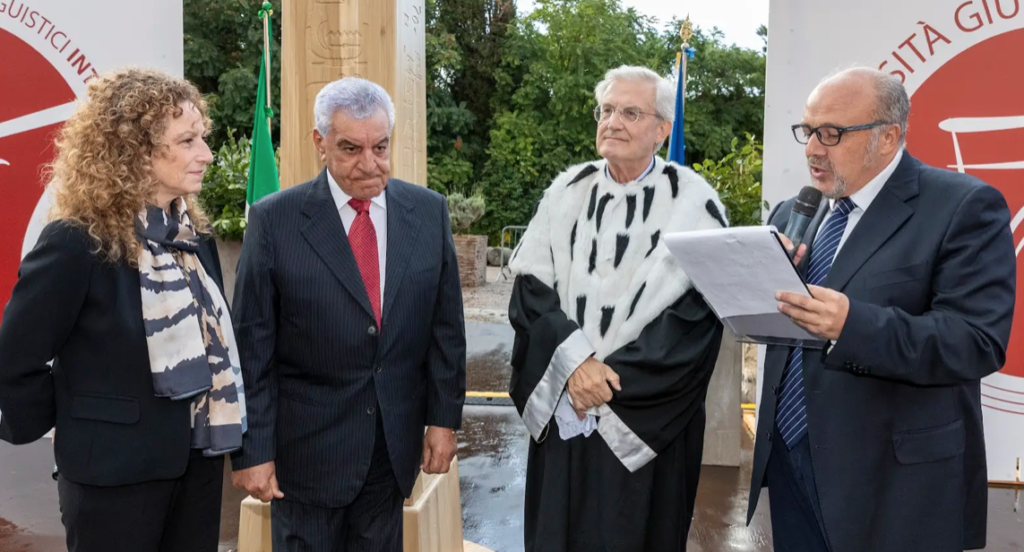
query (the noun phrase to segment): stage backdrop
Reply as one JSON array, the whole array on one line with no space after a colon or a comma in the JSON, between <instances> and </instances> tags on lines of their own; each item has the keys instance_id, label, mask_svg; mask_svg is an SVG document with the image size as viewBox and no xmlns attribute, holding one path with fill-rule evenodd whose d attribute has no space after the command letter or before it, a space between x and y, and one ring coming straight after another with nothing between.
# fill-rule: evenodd
<instances>
[{"instance_id":1,"label":"stage backdrop","mask_svg":"<svg viewBox=\"0 0 1024 552\"><path fill-rule=\"evenodd\" d=\"M177 76L183 75L182 0L138 1L108 0L0 0L0 173L0 237L0 306L5 305L15 282L20 259L34 244L46 220L49 198L43 196L41 166L53 158L52 142L56 131L74 110L76 100L84 97L86 82L100 73L129 65L161 69Z\"/></svg>"},{"instance_id":2,"label":"stage backdrop","mask_svg":"<svg viewBox=\"0 0 1024 552\"><path fill-rule=\"evenodd\" d=\"M794 141L789 126L800 122L806 98L820 79L835 69L859 64L879 68L903 79L913 102L908 135L908 151L926 163L972 174L1001 190L1009 204L1018 259L1024 240L1024 120L1024 0L868 0L857 2L834 0L771 0L770 7L765 133L764 198L772 205L794 195L802 186L810 184L802 146ZM1024 458L1024 301L1024 271L1018 263L1018 300L1006 365L1002 371L984 380L982 388L990 480L1015 480L1019 458Z\"/></svg>"},{"instance_id":3,"label":"stage backdrop","mask_svg":"<svg viewBox=\"0 0 1024 552\"><path fill-rule=\"evenodd\" d=\"M183 75L183 13L181 0L139 1L107 0L0 0L0 212L0 307L6 304L15 281L20 260L33 246L47 220L49 197L44 191L41 167L53 157L52 143L56 132L73 111L77 100L84 97L87 81L100 73L127 66L158 68L177 76Z\"/></svg>"}]
</instances>

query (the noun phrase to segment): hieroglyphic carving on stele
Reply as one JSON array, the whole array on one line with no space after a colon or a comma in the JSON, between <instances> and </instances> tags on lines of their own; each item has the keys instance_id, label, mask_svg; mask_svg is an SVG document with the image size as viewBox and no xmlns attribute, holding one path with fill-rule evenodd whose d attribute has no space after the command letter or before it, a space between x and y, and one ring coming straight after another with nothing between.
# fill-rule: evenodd
<instances>
[{"instance_id":1,"label":"hieroglyphic carving on stele","mask_svg":"<svg viewBox=\"0 0 1024 552\"><path fill-rule=\"evenodd\" d=\"M402 104L408 115L402 125L403 150L402 164L406 174L413 175L419 171L417 154L422 138L419 133L421 118L419 97L425 93L424 87L425 79L423 71L424 60L418 46L422 40L420 33L423 17L423 4L410 6L403 14L403 25L405 29L406 42L403 46L403 62L404 84L402 92Z\"/></svg>"},{"instance_id":2,"label":"hieroglyphic carving on stele","mask_svg":"<svg viewBox=\"0 0 1024 552\"><path fill-rule=\"evenodd\" d=\"M310 11L305 32L306 50L311 53L305 67L306 73L306 99L310 112L316 94L328 83L343 77L352 76L364 77L368 63L363 52L364 35L362 31L369 24L363 23L361 30L343 30L339 28L341 20L340 8L349 3L349 0L316 0ZM308 132L312 132L312 122L310 120Z\"/></svg>"},{"instance_id":3,"label":"hieroglyphic carving on stele","mask_svg":"<svg viewBox=\"0 0 1024 552\"><path fill-rule=\"evenodd\" d=\"M364 35L363 30L369 26L365 21L359 30L343 30L339 28L340 22L339 7L348 4L349 0L316 0L316 5L311 11L309 21L306 28L306 48L312 55L307 66L307 84L317 90L327 83L346 76L356 76L363 77L368 64L363 54Z\"/></svg>"}]
</instances>

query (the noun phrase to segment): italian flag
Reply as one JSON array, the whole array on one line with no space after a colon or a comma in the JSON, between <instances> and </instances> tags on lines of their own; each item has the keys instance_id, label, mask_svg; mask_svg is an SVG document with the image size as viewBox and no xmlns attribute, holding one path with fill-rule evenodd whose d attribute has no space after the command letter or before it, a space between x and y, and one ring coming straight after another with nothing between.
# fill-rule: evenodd
<instances>
[{"instance_id":1,"label":"italian flag","mask_svg":"<svg viewBox=\"0 0 1024 552\"><path fill-rule=\"evenodd\" d=\"M279 190L279 179L271 136L270 123L273 113L267 102L267 65L266 60L268 56L264 55L261 60L259 83L254 113L254 123L251 141L251 150L247 183L246 206L246 215L250 206L265 196Z\"/></svg>"}]
</instances>

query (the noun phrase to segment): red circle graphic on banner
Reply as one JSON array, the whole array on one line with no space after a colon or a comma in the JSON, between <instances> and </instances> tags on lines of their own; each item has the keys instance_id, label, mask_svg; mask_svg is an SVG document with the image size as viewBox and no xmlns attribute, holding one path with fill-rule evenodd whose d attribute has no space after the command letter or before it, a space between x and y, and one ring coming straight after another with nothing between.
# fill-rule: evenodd
<instances>
[{"instance_id":1,"label":"red circle graphic on banner","mask_svg":"<svg viewBox=\"0 0 1024 552\"><path fill-rule=\"evenodd\" d=\"M0 245L0 305L6 305L16 279L26 228L43 191L42 167L53 158L53 139L60 124L35 125L33 121L37 115L49 109L73 102L77 98L63 77L46 58L19 38L0 28L0 52L4 52L4 62L0 64L0 82L4 83L3 100L0 104L0 127L15 130L0 133L0 189L2 196L0 223L0 235L5 236Z\"/></svg>"},{"instance_id":2,"label":"red circle graphic on banner","mask_svg":"<svg viewBox=\"0 0 1024 552\"><path fill-rule=\"evenodd\" d=\"M1011 52L1024 52L1024 28L995 36L965 50L939 68L914 92L908 137L908 150L928 165L962 171L981 179L1002 192L1010 208L1015 246L1018 252L1017 279L1017 300L1006 364L1000 373L1024 379L1024 303L1019 299L1024 292L1024 275L1019 254L1024 243L1024 178L1024 92L1024 57L1007 54Z\"/></svg>"}]
</instances>

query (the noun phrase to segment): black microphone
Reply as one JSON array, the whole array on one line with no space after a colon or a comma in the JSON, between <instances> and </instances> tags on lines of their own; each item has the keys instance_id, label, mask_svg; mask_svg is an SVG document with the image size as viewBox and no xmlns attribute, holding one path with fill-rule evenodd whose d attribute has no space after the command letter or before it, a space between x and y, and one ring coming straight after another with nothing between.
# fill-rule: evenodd
<instances>
[{"instance_id":1,"label":"black microphone","mask_svg":"<svg viewBox=\"0 0 1024 552\"><path fill-rule=\"evenodd\" d=\"M813 186L805 186L797 196L784 233L793 243L793 249L790 253L791 258L795 255L797 250L804 241L804 235L812 219L816 213L822 198L822 192Z\"/></svg>"}]
</instances>

